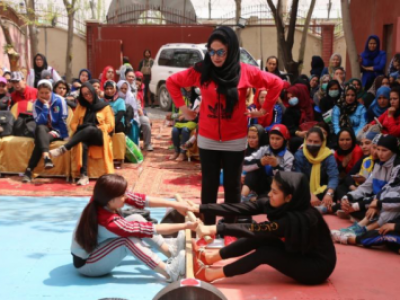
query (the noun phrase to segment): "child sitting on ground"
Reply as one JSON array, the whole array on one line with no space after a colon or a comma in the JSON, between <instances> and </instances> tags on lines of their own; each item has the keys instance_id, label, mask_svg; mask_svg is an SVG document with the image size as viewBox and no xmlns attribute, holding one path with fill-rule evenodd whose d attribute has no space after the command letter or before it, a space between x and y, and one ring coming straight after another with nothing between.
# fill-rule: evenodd
<instances>
[{"instance_id":1,"label":"child sitting on ground","mask_svg":"<svg viewBox=\"0 0 400 300\"><path fill-rule=\"evenodd\" d=\"M187 157L185 148L180 146L185 144L189 140L191 132L197 127L197 117L195 120L191 121L185 119L180 109L176 115L176 113L171 115L170 119L176 120L171 133L174 147L174 154L169 157L170 160L183 161L187 160ZM190 95L195 91L190 87L185 87L186 94L187 95L183 97L185 102L188 107L192 107L192 109L197 110L200 106L193 107L194 103L191 103L191 98L194 97Z\"/></svg>"},{"instance_id":2,"label":"child sitting on ground","mask_svg":"<svg viewBox=\"0 0 400 300\"><path fill-rule=\"evenodd\" d=\"M342 209L346 212L352 214L359 211L365 212L365 216L358 214L354 214L355 218L363 219L359 222L355 222L352 226L340 230L340 235L355 236L359 236L368 231L376 229L400 215L400 191L398 187L397 178L400 174L400 161L396 154L398 150L398 142L395 137L388 135L380 138L377 150L379 160L376 164L372 173L367 180L354 191L347 194L342 200Z\"/></svg>"},{"instance_id":3,"label":"child sitting on ground","mask_svg":"<svg viewBox=\"0 0 400 300\"><path fill-rule=\"evenodd\" d=\"M185 240L184 229L196 229L198 223L166 224L155 225L146 220L139 214L133 214L125 219L122 215L121 209L126 203L142 210L145 206L156 207L173 207L184 215L188 208L186 203L180 203L147 196L146 195L127 192L127 182L122 176L111 174L100 176L96 183L92 197L83 211L74 233L71 248L74 266L80 274L91 277L97 277L110 273L126 256L130 255L135 257L154 271L163 275L170 282L176 281L181 276L185 274ZM143 243L143 239L150 244L159 248L162 253L171 259L168 263L164 263L159 256ZM164 239L161 234L171 234L179 231L177 239Z\"/></svg>"},{"instance_id":4,"label":"child sitting on ground","mask_svg":"<svg viewBox=\"0 0 400 300\"><path fill-rule=\"evenodd\" d=\"M293 167L294 157L287 149L287 142L290 138L289 132L285 125L279 124L275 124L269 132L269 146L263 146L257 151L246 157L244 161L243 171L246 172L241 194L242 202L250 201L249 197L250 191L254 191L259 195L263 195L268 193L272 178L278 170L291 171Z\"/></svg>"}]
</instances>

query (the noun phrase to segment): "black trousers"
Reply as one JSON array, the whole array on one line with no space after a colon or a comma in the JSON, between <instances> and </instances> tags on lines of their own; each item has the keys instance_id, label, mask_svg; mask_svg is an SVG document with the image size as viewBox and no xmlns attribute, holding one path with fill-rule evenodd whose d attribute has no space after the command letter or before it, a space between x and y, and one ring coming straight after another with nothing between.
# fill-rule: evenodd
<instances>
[{"instance_id":1,"label":"black trousers","mask_svg":"<svg viewBox=\"0 0 400 300\"><path fill-rule=\"evenodd\" d=\"M88 126L76 132L72 137L67 144L63 145L67 150L71 150L75 146L80 143L82 143L82 166L80 171L81 175L87 175L88 157L88 150L89 146L103 146L103 135L102 131L95 126Z\"/></svg>"},{"instance_id":2,"label":"black trousers","mask_svg":"<svg viewBox=\"0 0 400 300\"><path fill-rule=\"evenodd\" d=\"M35 131L35 145L28 164L28 168L32 170L36 167L40 160L44 152L48 152L49 150L50 143L58 139L52 135L48 133L52 130L46 125L37 125Z\"/></svg>"},{"instance_id":3,"label":"black trousers","mask_svg":"<svg viewBox=\"0 0 400 300\"><path fill-rule=\"evenodd\" d=\"M154 102L154 95L150 93L150 99L148 98L148 94L150 90L149 88L149 84L151 80L151 75L144 75L143 80L144 86L145 84L144 91L144 102L148 104L153 104Z\"/></svg>"},{"instance_id":4,"label":"black trousers","mask_svg":"<svg viewBox=\"0 0 400 300\"><path fill-rule=\"evenodd\" d=\"M120 132L124 133L125 131L125 126L122 122L118 122L115 126L115 133L120 133Z\"/></svg>"},{"instance_id":5,"label":"black trousers","mask_svg":"<svg viewBox=\"0 0 400 300\"><path fill-rule=\"evenodd\" d=\"M243 274L249 273L257 267L263 264L269 265L285 275L292 278L300 283L313 285L322 283L327 280L330 275L333 271L335 266L334 261L332 264L312 256L313 255L305 255L298 253L290 253L285 250L285 245L279 238L266 238L262 239L248 238L242 238L228 246L221 249L220 254L223 259L225 259L242 256L254 250L255 251L230 264L224 266L223 270L226 277L230 277Z\"/></svg>"},{"instance_id":6,"label":"black trousers","mask_svg":"<svg viewBox=\"0 0 400 300\"><path fill-rule=\"evenodd\" d=\"M244 158L244 151L223 151L199 149L201 163L202 177L202 183L201 198L202 204L215 203L217 202L218 191L220 180L220 169L223 168L223 182L225 198L225 203L240 203L241 184L240 180L241 176L242 166ZM212 216L204 215L204 223L207 225L214 225L216 222L216 218L213 214ZM224 218L226 223L232 223L235 221L235 217L229 216Z\"/></svg>"},{"instance_id":7,"label":"black trousers","mask_svg":"<svg viewBox=\"0 0 400 300\"><path fill-rule=\"evenodd\" d=\"M256 170L246 173L244 184L257 193L258 196L265 195L267 195L270 190L270 186L272 181L272 178L265 173L264 169L260 169Z\"/></svg>"}]
</instances>

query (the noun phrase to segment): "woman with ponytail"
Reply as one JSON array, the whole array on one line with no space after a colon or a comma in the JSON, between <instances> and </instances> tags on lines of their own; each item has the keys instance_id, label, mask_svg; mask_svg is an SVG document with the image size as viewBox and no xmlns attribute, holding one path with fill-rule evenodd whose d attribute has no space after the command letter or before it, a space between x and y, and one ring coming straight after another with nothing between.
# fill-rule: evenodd
<instances>
[{"instance_id":1,"label":"woman with ponytail","mask_svg":"<svg viewBox=\"0 0 400 300\"><path fill-rule=\"evenodd\" d=\"M185 240L184 229L193 229L197 228L197 223L167 224L154 225L138 214L133 214L125 219L122 215L121 210L125 203L142 210L145 206L156 207L173 207L184 215L188 208L186 204L170 201L135 193L127 192L127 182L122 176L111 174L100 176L96 183L92 197L83 211L74 234L71 247L71 251L73 258L73 263L78 272L84 275L92 277L100 276L110 273L126 256L130 255L135 257L154 271L163 275L170 282L177 280L180 275L184 275L185 269L185 254L184 250ZM143 243L141 239L145 239L148 243L155 246L166 256L171 258L168 263L164 263L159 256ZM164 239L160 234L171 234L179 231L177 239Z\"/></svg>"},{"instance_id":2,"label":"woman with ponytail","mask_svg":"<svg viewBox=\"0 0 400 300\"><path fill-rule=\"evenodd\" d=\"M209 37L207 44L208 51L203 61L199 62L193 67L170 76L167 81L167 88L175 104L183 113L186 120L192 120L196 118L197 113L186 106L181 93L181 87L194 86L201 88L202 99L199 116L199 124L198 145L200 153L202 172L202 190L201 195L202 203L216 203L219 184L219 177L221 166L224 173L225 202L240 203L240 181L243 161L247 143L247 130L248 120L247 115L256 118L271 114L283 87L283 81L273 74L261 71L257 68L240 62L240 48L236 34L230 27L222 26L214 30ZM262 107L248 112L246 106L247 88L266 89L268 93ZM215 224L215 216L209 216L204 219L206 225ZM235 218L230 216L224 220L231 224Z\"/></svg>"}]
</instances>

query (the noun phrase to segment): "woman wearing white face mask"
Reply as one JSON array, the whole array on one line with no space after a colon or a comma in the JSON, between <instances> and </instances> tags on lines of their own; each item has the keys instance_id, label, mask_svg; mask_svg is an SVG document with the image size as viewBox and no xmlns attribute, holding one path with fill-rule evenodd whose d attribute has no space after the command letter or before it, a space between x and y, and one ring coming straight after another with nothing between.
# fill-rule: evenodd
<instances>
[{"instance_id":1,"label":"woman wearing white face mask","mask_svg":"<svg viewBox=\"0 0 400 300\"><path fill-rule=\"evenodd\" d=\"M334 194L339 182L339 174L337 164L333 154L326 146L326 140L320 128L314 127L307 132L304 142L304 147L296 152L295 157L294 170L307 176L310 183L311 199L312 206L324 206L328 211L333 205Z\"/></svg>"},{"instance_id":2,"label":"woman wearing white face mask","mask_svg":"<svg viewBox=\"0 0 400 300\"><path fill-rule=\"evenodd\" d=\"M286 94L286 98L284 101L284 103L287 108L284 114L282 123L287 127L289 131L292 138L289 143L289 147L293 154L301 144L305 136L306 132L301 130L300 127L301 124L314 121L314 112L312 106L312 100L309 93L308 88L303 84L295 84L287 89Z\"/></svg>"}]
</instances>

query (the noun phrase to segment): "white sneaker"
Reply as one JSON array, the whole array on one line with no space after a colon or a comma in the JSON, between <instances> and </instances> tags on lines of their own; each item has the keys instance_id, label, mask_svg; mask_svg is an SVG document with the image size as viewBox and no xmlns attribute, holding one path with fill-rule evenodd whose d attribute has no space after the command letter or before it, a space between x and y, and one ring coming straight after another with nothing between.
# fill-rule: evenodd
<instances>
[{"instance_id":1,"label":"white sneaker","mask_svg":"<svg viewBox=\"0 0 400 300\"><path fill-rule=\"evenodd\" d=\"M355 235L354 233L350 232L342 232L338 230L331 230L331 235L333 242L339 243L345 245L349 244L348 243L348 238L350 237L354 237Z\"/></svg>"},{"instance_id":2,"label":"white sneaker","mask_svg":"<svg viewBox=\"0 0 400 300\"><path fill-rule=\"evenodd\" d=\"M154 150L152 144L149 144L144 146L144 151L153 151Z\"/></svg>"},{"instance_id":3,"label":"white sneaker","mask_svg":"<svg viewBox=\"0 0 400 300\"><path fill-rule=\"evenodd\" d=\"M169 251L171 255L171 257L176 257L179 253L181 250L185 250L185 243L186 241L185 230L180 230L182 231L179 231L177 238L167 238L166 237L165 242L168 246Z\"/></svg>"},{"instance_id":4,"label":"white sneaker","mask_svg":"<svg viewBox=\"0 0 400 300\"><path fill-rule=\"evenodd\" d=\"M85 175L81 175L81 176L77 183L78 186L84 186L89 184L89 177Z\"/></svg>"},{"instance_id":5,"label":"white sneaker","mask_svg":"<svg viewBox=\"0 0 400 300\"><path fill-rule=\"evenodd\" d=\"M167 264L166 267L166 271L170 278L166 281L170 282L173 282L178 280L180 276L184 276L186 272L186 255L184 250L181 250L178 255L172 259L171 263Z\"/></svg>"},{"instance_id":6,"label":"white sneaker","mask_svg":"<svg viewBox=\"0 0 400 300\"><path fill-rule=\"evenodd\" d=\"M51 157L56 157L60 156L66 152L67 151L66 148L62 146L63 147L61 147L54 149L50 150L49 153Z\"/></svg>"}]
</instances>

